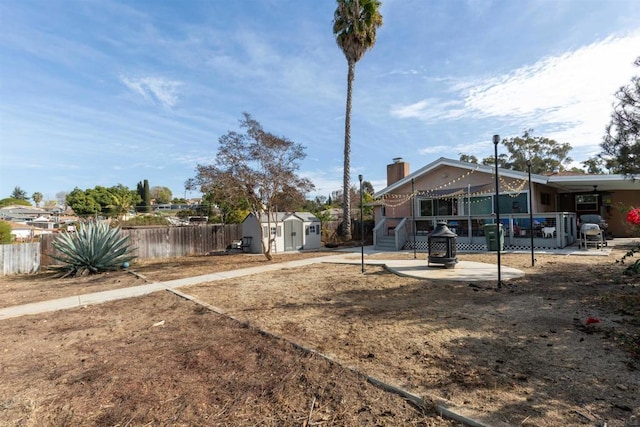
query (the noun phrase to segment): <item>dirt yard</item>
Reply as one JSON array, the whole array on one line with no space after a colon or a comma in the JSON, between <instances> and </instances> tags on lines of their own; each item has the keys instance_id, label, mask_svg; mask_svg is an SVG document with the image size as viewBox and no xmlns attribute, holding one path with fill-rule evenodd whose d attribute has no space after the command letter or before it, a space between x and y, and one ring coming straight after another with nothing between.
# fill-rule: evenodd
<instances>
[{"instance_id":1,"label":"dirt yard","mask_svg":"<svg viewBox=\"0 0 640 427\"><path fill-rule=\"evenodd\" d=\"M490 425L567 426L640 426L640 279L621 275L623 267L615 262L627 248L618 248L608 257L536 255L537 265L531 269L528 254L502 254L503 264L524 270L527 274L496 291L495 283L428 281L396 276L379 267L369 266L363 275L359 265L319 264L182 288L183 292L241 321L233 321L168 292L76 310L0 321L0 397L0 418L12 425L386 425L457 426L437 416L431 403L444 399L458 411ZM211 263L236 268L263 262L258 256L188 258L169 263L137 265L132 268L149 282L213 272ZM16 301L59 297L52 277L0 278L3 300L8 293L21 295ZM399 397L377 389L346 366L424 397L429 405L419 410ZM96 291L101 286L124 286L144 280L126 272L104 276L73 279L77 289ZM332 364L255 330L254 326L325 354L337 362ZM495 263L495 254L460 254L462 260ZM412 252L393 256L413 259Z\"/></svg>"}]
</instances>

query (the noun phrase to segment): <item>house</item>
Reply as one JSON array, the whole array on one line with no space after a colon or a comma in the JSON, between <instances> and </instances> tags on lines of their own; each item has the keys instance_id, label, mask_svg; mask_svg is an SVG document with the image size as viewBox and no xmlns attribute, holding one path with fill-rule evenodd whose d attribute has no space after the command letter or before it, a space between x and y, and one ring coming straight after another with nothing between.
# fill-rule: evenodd
<instances>
[{"instance_id":1,"label":"house","mask_svg":"<svg viewBox=\"0 0 640 427\"><path fill-rule=\"evenodd\" d=\"M13 205L0 208L0 219L17 222L25 222L33 220L39 217L47 217L51 215L44 209L27 206L17 205Z\"/></svg>"},{"instance_id":2,"label":"house","mask_svg":"<svg viewBox=\"0 0 640 427\"><path fill-rule=\"evenodd\" d=\"M495 167L441 158L410 174L409 164L397 157L387 168L387 187L376 193L374 243L379 249L426 248L427 236L438 220L445 220L458 236L457 243L460 250L480 250L487 247L483 226L496 223L495 207L496 181ZM541 248L555 248L569 246L577 240L579 216L586 214L600 214L609 224L608 232L610 236L627 237L632 232L618 206L640 206L640 181L627 179L621 175L567 175L563 174L537 175L508 169L498 169L498 179L500 219L505 233L505 246L513 249L530 247L531 237L534 236L534 246Z\"/></svg>"},{"instance_id":3,"label":"house","mask_svg":"<svg viewBox=\"0 0 640 427\"><path fill-rule=\"evenodd\" d=\"M247 251L251 253L263 253L263 248L260 236L264 236L263 240L264 246L268 244L269 231L276 239L271 249L275 253L302 250L320 249L321 245L321 224L318 218L308 212L278 212L271 214L270 222L267 214L262 214L260 220L253 214L249 214L242 223L243 239L248 245Z\"/></svg>"}]
</instances>

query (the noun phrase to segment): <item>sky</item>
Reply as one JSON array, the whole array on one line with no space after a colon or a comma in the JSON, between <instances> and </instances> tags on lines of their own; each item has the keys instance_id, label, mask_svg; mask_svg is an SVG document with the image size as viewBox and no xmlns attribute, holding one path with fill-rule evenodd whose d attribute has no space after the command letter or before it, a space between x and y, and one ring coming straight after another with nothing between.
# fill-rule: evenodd
<instances>
[{"instance_id":1,"label":"sky","mask_svg":"<svg viewBox=\"0 0 640 427\"><path fill-rule=\"evenodd\" d=\"M61 192L122 184L134 190L139 181L172 189L174 197L199 197L199 192L186 192L184 182L195 175L196 164L214 164L220 136L239 129L243 112L249 113L268 131L303 145L307 156L300 163L299 174L310 179L317 187L307 197L326 196L342 188L347 62L331 31L335 1L297 0L0 0L0 198L9 197L16 185L30 196L38 191L51 201ZM569 154L576 164L597 154L618 88L640 72L632 63L640 54L640 9L636 0L382 0L383 25L378 29L376 45L356 64L351 127L351 180L356 185L359 173L378 191L386 187L386 165L401 156L413 171L441 157L457 159L464 153L481 159L493 155L492 135L510 138L522 135L525 129L534 129L534 136L548 137L574 147Z\"/></svg>"}]
</instances>

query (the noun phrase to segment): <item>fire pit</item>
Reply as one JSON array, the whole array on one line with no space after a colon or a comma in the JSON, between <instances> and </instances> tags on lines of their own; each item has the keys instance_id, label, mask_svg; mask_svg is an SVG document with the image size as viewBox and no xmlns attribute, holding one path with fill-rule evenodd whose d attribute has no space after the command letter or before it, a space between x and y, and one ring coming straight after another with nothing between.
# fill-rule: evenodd
<instances>
[{"instance_id":1,"label":"fire pit","mask_svg":"<svg viewBox=\"0 0 640 427\"><path fill-rule=\"evenodd\" d=\"M431 263L444 265L445 268L455 268L455 264L458 262L456 255L456 239L457 235L448 228L446 222L441 221L437 223L435 230L428 236L428 267Z\"/></svg>"}]
</instances>

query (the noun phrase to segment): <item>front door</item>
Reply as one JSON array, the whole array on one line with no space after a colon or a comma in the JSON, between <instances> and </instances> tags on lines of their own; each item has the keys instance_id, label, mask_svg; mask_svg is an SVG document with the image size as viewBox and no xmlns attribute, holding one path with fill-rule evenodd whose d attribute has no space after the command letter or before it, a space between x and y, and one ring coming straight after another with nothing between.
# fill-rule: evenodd
<instances>
[{"instance_id":1,"label":"front door","mask_svg":"<svg viewBox=\"0 0 640 427\"><path fill-rule=\"evenodd\" d=\"M290 221L284 221L284 251L293 251L302 248L302 221L288 220Z\"/></svg>"}]
</instances>

